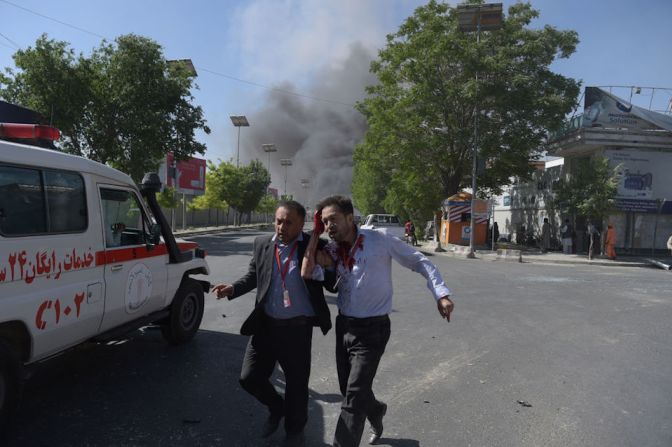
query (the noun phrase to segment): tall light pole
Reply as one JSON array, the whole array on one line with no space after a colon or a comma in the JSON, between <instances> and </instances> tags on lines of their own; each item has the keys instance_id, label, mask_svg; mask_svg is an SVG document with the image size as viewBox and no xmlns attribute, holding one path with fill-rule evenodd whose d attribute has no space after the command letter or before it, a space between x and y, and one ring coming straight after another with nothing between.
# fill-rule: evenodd
<instances>
[{"instance_id":1,"label":"tall light pole","mask_svg":"<svg viewBox=\"0 0 672 447\"><path fill-rule=\"evenodd\" d=\"M236 161L236 167L239 167L239 161L240 139L240 131L241 127L249 127L250 125L245 115L231 115L230 118L234 126L238 128L237 154Z\"/></svg>"},{"instance_id":2,"label":"tall light pole","mask_svg":"<svg viewBox=\"0 0 672 447\"><path fill-rule=\"evenodd\" d=\"M195 68L191 59L179 59L177 60L167 60L166 63L168 67L174 69L182 71L190 77L194 78L198 76ZM177 182L177 164L174 158L170 168L171 176L173 180L173 185L175 190L173 194L173 199L180 188ZM186 229L186 194L182 191L182 229ZM176 224L175 219L176 214L175 209L171 209L171 228L175 231Z\"/></svg>"},{"instance_id":3,"label":"tall light pole","mask_svg":"<svg viewBox=\"0 0 672 447\"><path fill-rule=\"evenodd\" d=\"M480 44L480 32L500 29L502 25L502 3L491 3L489 4L474 5L468 4L461 4L457 6L457 11L459 23L459 29L464 32L476 31L477 35L477 51ZM475 258L474 242L475 234L475 204L477 188L478 124L478 116L479 112L478 103L478 71L476 71L475 80L476 80L474 108L474 127L472 171L472 191L470 225L469 248L468 258Z\"/></svg>"},{"instance_id":4,"label":"tall light pole","mask_svg":"<svg viewBox=\"0 0 672 447\"><path fill-rule=\"evenodd\" d=\"M310 180L308 179L302 179L301 178L300 183L304 191L305 192L310 185ZM305 202L307 202L307 198L308 197L304 198Z\"/></svg>"},{"instance_id":5,"label":"tall light pole","mask_svg":"<svg viewBox=\"0 0 672 447\"><path fill-rule=\"evenodd\" d=\"M284 195L286 199L287 197L287 172L288 166L292 166L292 163L293 165L292 159L282 159L280 160L281 166L285 167L284 191Z\"/></svg>"},{"instance_id":6,"label":"tall light pole","mask_svg":"<svg viewBox=\"0 0 672 447\"><path fill-rule=\"evenodd\" d=\"M276 148L275 144L262 144L262 149L263 147L264 152L268 153L268 165L269 177L271 171L270 167L271 161L271 153L273 152L277 152L277 148Z\"/></svg>"}]
</instances>

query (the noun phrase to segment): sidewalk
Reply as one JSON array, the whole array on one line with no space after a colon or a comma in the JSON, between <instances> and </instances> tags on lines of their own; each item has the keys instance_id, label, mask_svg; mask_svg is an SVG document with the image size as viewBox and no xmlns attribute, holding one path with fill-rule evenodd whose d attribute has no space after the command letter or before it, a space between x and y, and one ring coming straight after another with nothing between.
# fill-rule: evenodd
<instances>
[{"instance_id":1,"label":"sidewalk","mask_svg":"<svg viewBox=\"0 0 672 447\"><path fill-rule=\"evenodd\" d=\"M477 260L500 261L528 263L542 263L580 265L659 268L663 267L653 265L650 260L654 259L668 265L672 265L672 257L657 255L653 257L649 256L622 256L613 261L601 255L589 261L586 254L573 254L569 255L558 252L551 252L543 253L539 250L513 246L509 248L502 248L495 251L484 249L476 249L475 254ZM272 224L258 223L254 224L246 224L239 226L221 226L190 228L183 230L178 229L173 233L177 237L183 237L246 230L254 230L271 229ZM429 255L447 256L467 260L468 247L449 244L448 246L442 245L446 252L434 252L436 245L433 241L419 241L418 250Z\"/></svg>"},{"instance_id":2,"label":"sidewalk","mask_svg":"<svg viewBox=\"0 0 672 447\"><path fill-rule=\"evenodd\" d=\"M591 260L588 259L586 254L564 254L560 252L550 252L542 253L541 250L514 246L509 248L502 248L495 251L478 249L475 251L476 259L494 261L503 261L527 263L546 263L559 264L605 266L663 268L653 265L649 260L654 259L668 265L672 265L672 257L658 255L652 256L622 256L613 261L604 256L600 255ZM418 250L426 254L446 256L467 259L468 247L449 244L448 246L442 245L446 252L435 252L436 244L432 241L421 241Z\"/></svg>"},{"instance_id":3,"label":"sidewalk","mask_svg":"<svg viewBox=\"0 0 672 447\"><path fill-rule=\"evenodd\" d=\"M225 226L224 225L207 227L189 227L183 230L181 229L176 229L173 233L175 237L187 237L197 235L211 234L225 232L248 230L258 230L272 227L272 223L256 223L254 224L245 224L238 226L229 225Z\"/></svg>"}]
</instances>

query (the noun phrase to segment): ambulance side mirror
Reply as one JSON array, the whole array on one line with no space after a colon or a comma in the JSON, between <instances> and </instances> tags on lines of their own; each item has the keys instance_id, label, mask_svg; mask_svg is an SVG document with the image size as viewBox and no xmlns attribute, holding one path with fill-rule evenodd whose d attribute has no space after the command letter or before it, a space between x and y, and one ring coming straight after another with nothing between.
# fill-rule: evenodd
<instances>
[{"instance_id":1,"label":"ambulance side mirror","mask_svg":"<svg viewBox=\"0 0 672 447\"><path fill-rule=\"evenodd\" d=\"M148 194L155 194L161 191L161 182L158 174L154 173L146 173L144 176L140 186L141 193L145 196Z\"/></svg>"},{"instance_id":2,"label":"ambulance side mirror","mask_svg":"<svg viewBox=\"0 0 672 447\"><path fill-rule=\"evenodd\" d=\"M160 243L161 235L161 226L158 224L152 224L150 230L150 243L154 245L158 245Z\"/></svg>"}]
</instances>

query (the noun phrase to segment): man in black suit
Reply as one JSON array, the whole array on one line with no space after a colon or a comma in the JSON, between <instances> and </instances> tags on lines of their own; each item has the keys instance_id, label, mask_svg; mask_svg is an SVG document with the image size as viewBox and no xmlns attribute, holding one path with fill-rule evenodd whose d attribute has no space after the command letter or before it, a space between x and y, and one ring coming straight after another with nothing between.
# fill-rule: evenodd
<instances>
[{"instance_id":1,"label":"man in black suit","mask_svg":"<svg viewBox=\"0 0 672 447\"><path fill-rule=\"evenodd\" d=\"M304 446L303 430L307 420L308 388L311 362L312 326L319 326L325 335L331 327L330 313L324 297L322 282L302 279L301 274L301 265L310 236L302 232L306 213L305 208L297 201L281 201L275 212L275 234L271 236L261 236L255 239L252 259L247 274L232 284L218 284L213 290L218 299L226 297L230 300L257 288L255 309L241 327L241 335L251 335L246 350L241 371L240 382L241 386L268 408L270 413L262 431L262 437L268 437L276 431L283 416L285 417L286 446ZM277 392L269 380L277 362L285 373L286 386L284 399Z\"/></svg>"}]
</instances>

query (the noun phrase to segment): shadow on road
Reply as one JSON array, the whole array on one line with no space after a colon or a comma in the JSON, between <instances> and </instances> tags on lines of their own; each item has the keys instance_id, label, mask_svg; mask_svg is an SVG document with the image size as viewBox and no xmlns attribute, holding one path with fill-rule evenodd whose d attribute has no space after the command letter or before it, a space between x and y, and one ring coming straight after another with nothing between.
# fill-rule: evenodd
<instances>
[{"instance_id":1,"label":"shadow on road","mask_svg":"<svg viewBox=\"0 0 672 447\"><path fill-rule=\"evenodd\" d=\"M173 348L165 343L158 330L146 328L130 334L128 338L104 345L86 344L40 366L27 384L22 404L11 425L5 441L7 446L236 446L244 447L280 445L283 437L282 429L267 441L262 442L257 436L266 417L266 409L239 387L238 378L247 337L226 333L201 330L193 342ZM309 412L310 418L306 432L308 445L323 445L324 434L323 409L311 398ZM274 379L278 385L281 375L277 370Z\"/></svg>"},{"instance_id":2,"label":"shadow on road","mask_svg":"<svg viewBox=\"0 0 672 447\"><path fill-rule=\"evenodd\" d=\"M419 441L415 440L407 439L399 438L401 439L392 439L382 437L376 444L376 445L396 447L420 447Z\"/></svg>"},{"instance_id":3,"label":"shadow on road","mask_svg":"<svg viewBox=\"0 0 672 447\"><path fill-rule=\"evenodd\" d=\"M217 235L199 236L196 240L201 246L206 247L209 255L216 256L245 255L252 255L253 247L253 242L239 242L240 234L225 234Z\"/></svg>"}]
</instances>

